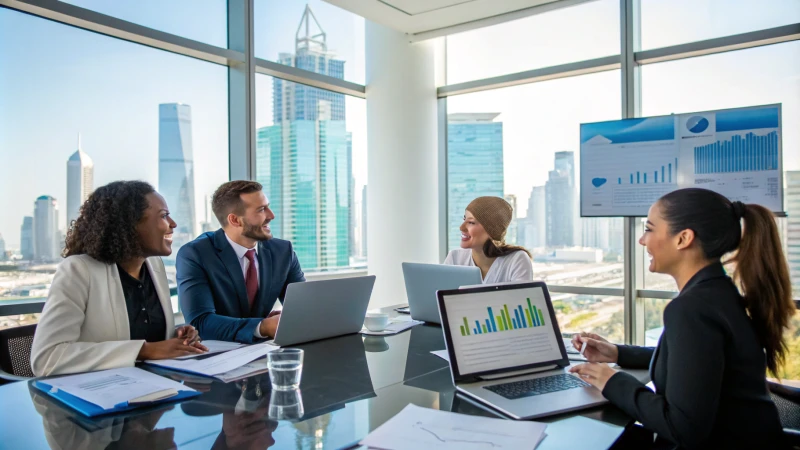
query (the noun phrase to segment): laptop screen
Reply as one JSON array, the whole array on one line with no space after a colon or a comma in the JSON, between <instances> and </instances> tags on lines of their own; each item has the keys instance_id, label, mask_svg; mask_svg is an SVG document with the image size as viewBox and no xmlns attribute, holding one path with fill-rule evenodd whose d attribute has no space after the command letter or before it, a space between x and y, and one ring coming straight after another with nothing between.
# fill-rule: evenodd
<instances>
[{"instance_id":1,"label":"laptop screen","mask_svg":"<svg viewBox=\"0 0 800 450\"><path fill-rule=\"evenodd\" d=\"M485 292L465 292L441 297L446 309L447 324L442 324L449 329L454 354L460 375L467 375L560 360L562 356L559 344L560 337L552 323L543 288L538 286L516 289L508 289Z\"/></svg>"}]
</instances>

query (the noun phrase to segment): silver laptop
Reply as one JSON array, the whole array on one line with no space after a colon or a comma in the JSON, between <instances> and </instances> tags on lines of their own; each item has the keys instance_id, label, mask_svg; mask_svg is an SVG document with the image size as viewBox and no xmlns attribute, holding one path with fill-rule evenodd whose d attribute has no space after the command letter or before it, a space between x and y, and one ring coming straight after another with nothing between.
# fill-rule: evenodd
<instances>
[{"instance_id":1,"label":"silver laptop","mask_svg":"<svg viewBox=\"0 0 800 450\"><path fill-rule=\"evenodd\" d=\"M375 280L375 275L368 276L304 282L289 284L285 295L282 313L273 343L282 346L292 345L359 332L362 328Z\"/></svg>"},{"instance_id":2,"label":"silver laptop","mask_svg":"<svg viewBox=\"0 0 800 450\"><path fill-rule=\"evenodd\" d=\"M436 290L456 289L464 285L482 284L480 268L472 266L460 266L433 264L412 263L404 262L402 266L411 317L412 319L435 323L440 323L438 308L436 300Z\"/></svg>"},{"instance_id":3,"label":"silver laptop","mask_svg":"<svg viewBox=\"0 0 800 450\"><path fill-rule=\"evenodd\" d=\"M551 415L599 405L607 402L600 391L566 371L569 362L546 285L542 282L527 283L442 291L436 292L453 381L458 393L473 401L516 419L528 419Z\"/></svg>"}]
</instances>

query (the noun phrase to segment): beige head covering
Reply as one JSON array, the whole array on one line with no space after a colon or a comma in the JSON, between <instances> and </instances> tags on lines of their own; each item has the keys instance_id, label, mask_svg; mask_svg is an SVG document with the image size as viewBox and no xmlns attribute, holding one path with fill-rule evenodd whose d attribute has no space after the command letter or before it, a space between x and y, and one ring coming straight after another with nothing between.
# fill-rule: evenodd
<instances>
[{"instance_id":1,"label":"beige head covering","mask_svg":"<svg viewBox=\"0 0 800 450\"><path fill-rule=\"evenodd\" d=\"M486 196L475 198L466 208L484 228L487 232L492 240L497 241L503 241L508 227L511 221L513 209L510 204L500 197Z\"/></svg>"}]
</instances>

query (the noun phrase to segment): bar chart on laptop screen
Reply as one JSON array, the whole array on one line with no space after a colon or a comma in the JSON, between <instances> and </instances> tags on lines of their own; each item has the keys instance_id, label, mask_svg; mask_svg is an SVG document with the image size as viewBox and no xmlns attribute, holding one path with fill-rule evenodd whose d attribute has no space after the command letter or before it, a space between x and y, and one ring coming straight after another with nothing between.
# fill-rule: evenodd
<instances>
[{"instance_id":1,"label":"bar chart on laptop screen","mask_svg":"<svg viewBox=\"0 0 800 450\"><path fill-rule=\"evenodd\" d=\"M467 374L556 360L560 358L561 354L551 322L542 288L531 288L469 294L462 294L449 298L445 297L449 329L459 369L462 374Z\"/></svg>"}]
</instances>

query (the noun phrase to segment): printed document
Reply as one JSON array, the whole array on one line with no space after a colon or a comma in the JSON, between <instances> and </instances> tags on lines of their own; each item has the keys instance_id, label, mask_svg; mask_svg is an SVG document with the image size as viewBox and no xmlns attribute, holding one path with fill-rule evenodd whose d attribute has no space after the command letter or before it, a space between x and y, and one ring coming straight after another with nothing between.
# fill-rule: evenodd
<instances>
[{"instance_id":1,"label":"printed document","mask_svg":"<svg viewBox=\"0 0 800 450\"><path fill-rule=\"evenodd\" d=\"M200 354L192 354L176 358L174 359L189 359L212 354L221 353L240 348L247 344L240 344L242 343L213 340L206 341L201 341L201 344L208 348L208 352Z\"/></svg>"},{"instance_id":2,"label":"printed document","mask_svg":"<svg viewBox=\"0 0 800 450\"><path fill-rule=\"evenodd\" d=\"M204 358L155 360L148 360L147 363L158 366L208 376L216 376L239 368L255 360L264 356L270 352L279 349L279 346L268 344L255 344L232 350L213 356Z\"/></svg>"}]
</instances>

